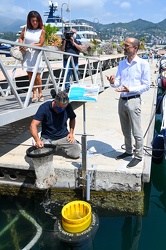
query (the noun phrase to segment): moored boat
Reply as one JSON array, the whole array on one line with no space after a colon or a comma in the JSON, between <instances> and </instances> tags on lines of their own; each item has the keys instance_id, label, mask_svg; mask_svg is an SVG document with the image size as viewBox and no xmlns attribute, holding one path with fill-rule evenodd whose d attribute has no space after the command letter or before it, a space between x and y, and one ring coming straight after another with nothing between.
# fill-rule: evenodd
<instances>
[{"instance_id":1,"label":"moored boat","mask_svg":"<svg viewBox=\"0 0 166 250\"><path fill-rule=\"evenodd\" d=\"M58 10L58 3L56 2L49 1L49 11L45 11L43 15L47 17L45 24L50 24L51 26L55 26L60 29L58 30L60 31L56 32L57 35L62 36L64 29L66 28L70 29L73 28L77 30L77 35L76 39L81 41L82 42L90 41L92 39L98 39L98 36L96 31L93 26L88 23L82 22L78 19L79 20L71 20L73 21L68 20L64 21L61 12L61 15L55 15L55 14ZM25 25L24 25L20 27L21 29L22 30ZM21 31L19 31L18 34L19 37ZM61 8L62 10L62 7ZM69 13L69 10L68 11Z\"/></svg>"}]
</instances>

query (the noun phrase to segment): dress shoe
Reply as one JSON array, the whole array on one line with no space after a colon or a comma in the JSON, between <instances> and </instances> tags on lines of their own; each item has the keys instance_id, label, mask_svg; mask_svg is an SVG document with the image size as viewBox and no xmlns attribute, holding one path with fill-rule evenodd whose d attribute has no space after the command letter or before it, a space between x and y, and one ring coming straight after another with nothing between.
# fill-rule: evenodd
<instances>
[{"instance_id":1,"label":"dress shoe","mask_svg":"<svg viewBox=\"0 0 166 250\"><path fill-rule=\"evenodd\" d=\"M128 168L136 166L138 163L142 161L142 159L134 158L133 158L126 167Z\"/></svg>"},{"instance_id":2,"label":"dress shoe","mask_svg":"<svg viewBox=\"0 0 166 250\"><path fill-rule=\"evenodd\" d=\"M115 158L117 160L123 159L127 157L132 156L132 154L126 153L126 152L120 155Z\"/></svg>"}]
</instances>

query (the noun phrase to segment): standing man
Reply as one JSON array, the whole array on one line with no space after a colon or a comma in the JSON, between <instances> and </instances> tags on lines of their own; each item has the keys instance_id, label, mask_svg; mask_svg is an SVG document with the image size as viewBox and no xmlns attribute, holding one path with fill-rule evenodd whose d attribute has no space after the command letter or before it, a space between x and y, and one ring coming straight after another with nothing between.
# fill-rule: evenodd
<instances>
[{"instance_id":1,"label":"standing man","mask_svg":"<svg viewBox=\"0 0 166 250\"><path fill-rule=\"evenodd\" d=\"M79 55L80 51L82 51L82 46L81 42L76 39L76 31L75 29L71 29L69 32L65 32L64 35L64 37L62 41L61 50L68 53ZM69 68L66 79L65 88L66 92L68 92L70 88L70 76L73 75L74 79L75 82L76 80L74 73L73 68L71 61L70 60ZM66 68L68 57L69 59L69 55L63 55L63 67ZM74 62L77 73L78 73L78 57L73 57Z\"/></svg>"},{"instance_id":2,"label":"standing man","mask_svg":"<svg viewBox=\"0 0 166 250\"><path fill-rule=\"evenodd\" d=\"M60 91L55 97L54 101L48 101L44 103L40 106L31 123L30 127L30 131L35 141L35 146L38 148L42 147L46 144L52 144L57 146L57 148L62 150L70 157L76 159L80 157L80 146L76 141L74 137L75 120L76 114L75 114L69 101L67 93L64 91ZM41 122L42 124L41 138L39 138L38 133L38 128ZM67 122L69 118L69 131L67 128Z\"/></svg>"},{"instance_id":3,"label":"standing man","mask_svg":"<svg viewBox=\"0 0 166 250\"><path fill-rule=\"evenodd\" d=\"M137 56L137 52L139 48L139 41L135 38L126 38L124 45L124 54L128 57L119 63L118 70L115 77L114 75L107 77L111 85L113 85L116 89L116 91L121 93L120 95L118 109L122 131L124 136L125 146L126 152L116 157L117 160L123 159L133 154L132 141L132 134L135 140L135 157L131 160L127 166L128 168L136 166L142 159L143 155L143 134L141 126L141 94L144 92L149 90L150 86L150 68L148 62L141 58Z\"/></svg>"}]
</instances>

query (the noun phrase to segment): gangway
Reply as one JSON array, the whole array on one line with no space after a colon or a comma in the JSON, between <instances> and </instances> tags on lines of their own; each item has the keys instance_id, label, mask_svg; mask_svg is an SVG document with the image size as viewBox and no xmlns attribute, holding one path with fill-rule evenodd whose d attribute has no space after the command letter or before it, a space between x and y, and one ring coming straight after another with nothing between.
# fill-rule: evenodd
<instances>
[{"instance_id":1,"label":"gangway","mask_svg":"<svg viewBox=\"0 0 166 250\"><path fill-rule=\"evenodd\" d=\"M52 49L45 47L38 47L24 44L25 47L30 48L34 48L40 50L34 70L33 76L30 82L29 82L27 77L26 70L18 60L14 60L9 57L7 64L5 58L0 58L0 127L8 124L34 115L39 106L42 102L31 103L31 95L37 70L42 58L43 67L41 76L42 80L43 93L45 101L53 98L50 94L50 91L53 87L57 93L60 90L64 90L66 81L67 73L71 61L74 73L77 83L82 84L100 84L100 91L104 91L104 83L102 71L102 60L98 57L91 57L80 55L78 55L80 64L78 71L81 72L81 78L79 78L77 74L77 70L74 65L73 54L63 52ZM63 57L63 54L69 55L66 67L64 69L62 60L56 60L50 61L48 56L50 52L55 54L55 58ZM13 46L21 46L22 44L15 42L7 41L9 40L0 39L1 43L9 44ZM88 71L88 77L86 76Z\"/></svg>"}]
</instances>

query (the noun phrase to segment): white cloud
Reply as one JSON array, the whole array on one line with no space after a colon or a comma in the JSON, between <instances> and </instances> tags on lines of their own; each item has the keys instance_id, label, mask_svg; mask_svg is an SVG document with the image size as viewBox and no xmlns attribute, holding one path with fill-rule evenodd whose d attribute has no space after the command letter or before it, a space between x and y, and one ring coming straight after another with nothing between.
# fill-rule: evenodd
<instances>
[{"instance_id":1,"label":"white cloud","mask_svg":"<svg viewBox=\"0 0 166 250\"><path fill-rule=\"evenodd\" d=\"M27 12L26 8L24 8L20 6L15 4L15 1L10 0L6 0L5 3L5 5L1 0L0 3L0 15L10 17L8 18L16 19L20 19L24 18Z\"/></svg>"},{"instance_id":2,"label":"white cloud","mask_svg":"<svg viewBox=\"0 0 166 250\"><path fill-rule=\"evenodd\" d=\"M128 2L123 2L120 4L120 8L125 9L127 9L131 8L131 4Z\"/></svg>"},{"instance_id":3,"label":"white cloud","mask_svg":"<svg viewBox=\"0 0 166 250\"><path fill-rule=\"evenodd\" d=\"M115 5L120 5L120 1L118 0L114 0L112 3Z\"/></svg>"}]
</instances>

